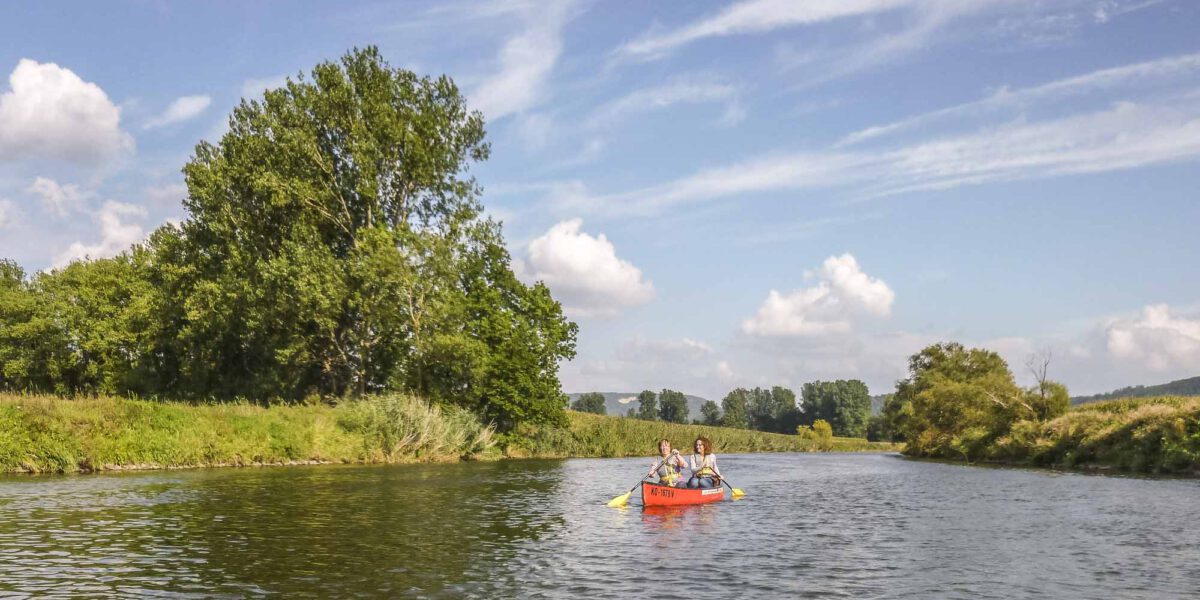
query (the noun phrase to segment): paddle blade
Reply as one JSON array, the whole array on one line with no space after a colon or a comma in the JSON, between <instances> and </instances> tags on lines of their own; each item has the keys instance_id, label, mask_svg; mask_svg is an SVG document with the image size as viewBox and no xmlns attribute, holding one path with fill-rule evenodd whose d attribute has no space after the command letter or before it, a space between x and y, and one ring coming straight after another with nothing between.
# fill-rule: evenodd
<instances>
[{"instance_id":1,"label":"paddle blade","mask_svg":"<svg viewBox=\"0 0 1200 600\"><path fill-rule=\"evenodd\" d=\"M620 507L626 506L632 492L628 492L619 496L615 497L607 503L607 507L615 508Z\"/></svg>"},{"instance_id":2,"label":"paddle blade","mask_svg":"<svg viewBox=\"0 0 1200 600\"><path fill-rule=\"evenodd\" d=\"M731 488L732 492L732 498L737 499L745 496L745 492L739 488Z\"/></svg>"}]
</instances>

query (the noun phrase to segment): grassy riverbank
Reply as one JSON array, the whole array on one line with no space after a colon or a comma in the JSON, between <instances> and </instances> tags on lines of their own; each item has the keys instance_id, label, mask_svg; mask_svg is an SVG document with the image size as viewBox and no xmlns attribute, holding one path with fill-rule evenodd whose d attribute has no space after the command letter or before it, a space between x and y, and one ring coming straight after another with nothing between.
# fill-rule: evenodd
<instances>
[{"instance_id":1,"label":"grassy riverbank","mask_svg":"<svg viewBox=\"0 0 1200 600\"><path fill-rule=\"evenodd\" d=\"M834 438L827 440L802 439L798 436L731 428L678 424L599 415L568 411L569 429L533 429L524 431L522 436L510 444L505 451L513 456L564 457L615 457L648 455L653 453L657 440L665 437L682 449L686 449L695 438L702 435L711 439L718 453L761 452L858 451L873 452L898 451L901 445L881 442L870 442L861 438Z\"/></svg>"},{"instance_id":2,"label":"grassy riverbank","mask_svg":"<svg viewBox=\"0 0 1200 600\"><path fill-rule=\"evenodd\" d=\"M682 446L698 435L709 436L721 452L788 451L880 451L897 449L889 444L870 443L860 439L834 438L824 443L793 436L732 429L651 422L570 412L568 429L527 430L499 440L471 414L460 409L434 407L405 395L386 395L332 406L309 405L263 407L245 404L194 405L174 402L156 402L107 397L67 399L50 396L0 394L0 472L66 473L108 470L325 463L364 463L450 461L466 458L499 458L502 451L512 457L587 457L643 455L651 453L656 439L665 436Z\"/></svg>"},{"instance_id":3,"label":"grassy riverbank","mask_svg":"<svg viewBox=\"0 0 1200 600\"><path fill-rule=\"evenodd\" d=\"M404 395L380 396L336 406L278 406L267 408L245 404L190 405L185 403L140 401L109 397L66 399L56 397L0 394L0 472L71 472L122 469L228 466L264 464L439 461L497 454L491 431L464 410L438 408Z\"/></svg>"},{"instance_id":4,"label":"grassy riverbank","mask_svg":"<svg viewBox=\"0 0 1200 600\"><path fill-rule=\"evenodd\" d=\"M1016 423L1009 434L997 439L988 453L989 460L1011 463L1166 474L1200 474L1200 397L1163 396L1143 398L1131 398L1078 405L1061 416L1045 422L1025 421Z\"/></svg>"}]
</instances>

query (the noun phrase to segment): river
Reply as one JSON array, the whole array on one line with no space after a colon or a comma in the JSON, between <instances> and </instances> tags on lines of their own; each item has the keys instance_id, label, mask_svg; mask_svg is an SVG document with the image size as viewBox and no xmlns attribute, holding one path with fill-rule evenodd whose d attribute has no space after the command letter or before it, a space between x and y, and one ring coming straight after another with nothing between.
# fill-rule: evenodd
<instances>
[{"instance_id":1,"label":"river","mask_svg":"<svg viewBox=\"0 0 1200 600\"><path fill-rule=\"evenodd\" d=\"M650 459L527 460L443 465L294 467L0 478L0 597L97 597L101 596L244 597L606 597L1017 598L1200 598L1200 481L1115 477L918 462L887 454L763 454L721 456L722 472L749 495L743 500L657 512L607 508L604 502L630 488Z\"/></svg>"}]
</instances>

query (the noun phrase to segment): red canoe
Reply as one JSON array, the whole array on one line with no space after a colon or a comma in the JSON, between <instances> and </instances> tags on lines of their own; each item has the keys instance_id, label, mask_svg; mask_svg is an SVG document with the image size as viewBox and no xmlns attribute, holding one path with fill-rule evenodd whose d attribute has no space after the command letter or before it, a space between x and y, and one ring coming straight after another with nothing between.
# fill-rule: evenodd
<instances>
[{"instance_id":1,"label":"red canoe","mask_svg":"<svg viewBox=\"0 0 1200 600\"><path fill-rule=\"evenodd\" d=\"M710 503L724 500L724 488L696 489L673 487L649 483L642 483L642 497L644 506L677 506Z\"/></svg>"}]
</instances>

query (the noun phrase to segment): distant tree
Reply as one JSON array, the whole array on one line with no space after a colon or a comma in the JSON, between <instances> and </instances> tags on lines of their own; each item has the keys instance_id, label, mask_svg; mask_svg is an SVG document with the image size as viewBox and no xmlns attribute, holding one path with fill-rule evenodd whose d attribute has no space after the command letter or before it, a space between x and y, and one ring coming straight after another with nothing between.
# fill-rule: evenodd
<instances>
[{"instance_id":1,"label":"distant tree","mask_svg":"<svg viewBox=\"0 0 1200 600\"><path fill-rule=\"evenodd\" d=\"M832 448L832 438L834 434L831 424L823 419L816 419L812 426L812 430L818 443L818 447L823 450L827 451Z\"/></svg>"},{"instance_id":2,"label":"distant tree","mask_svg":"<svg viewBox=\"0 0 1200 600\"><path fill-rule=\"evenodd\" d=\"M635 407L630 407L627 411L625 415L628 418L638 418L638 409Z\"/></svg>"},{"instance_id":3,"label":"distant tree","mask_svg":"<svg viewBox=\"0 0 1200 600\"><path fill-rule=\"evenodd\" d=\"M659 410L659 416L661 420L673 423L687 423L689 410L686 397L682 392L667 389L663 389L660 393L658 398Z\"/></svg>"},{"instance_id":4,"label":"distant tree","mask_svg":"<svg viewBox=\"0 0 1200 600\"><path fill-rule=\"evenodd\" d=\"M968 349L957 343L941 343L927 347L909 358L909 377L898 382L894 401L901 406L904 416L902 430L906 442L905 453L918 456L937 456L970 460L981 455L991 442L1008 431L1017 419L1034 417L1034 412L1025 401L1026 393L1015 385L1013 376L1006 363L997 353L983 349Z\"/></svg>"},{"instance_id":5,"label":"distant tree","mask_svg":"<svg viewBox=\"0 0 1200 600\"><path fill-rule=\"evenodd\" d=\"M604 415L606 414L605 398L603 394L595 392L591 392L580 395L571 406L572 410L597 414Z\"/></svg>"},{"instance_id":6,"label":"distant tree","mask_svg":"<svg viewBox=\"0 0 1200 600\"><path fill-rule=\"evenodd\" d=\"M749 428L762 431L771 431L774 427L775 406L770 391L757 387L748 391L747 414Z\"/></svg>"},{"instance_id":7,"label":"distant tree","mask_svg":"<svg viewBox=\"0 0 1200 600\"><path fill-rule=\"evenodd\" d=\"M656 420L658 416L658 411L656 395L651 390L643 390L637 397L639 402L638 413L638 418L651 421Z\"/></svg>"},{"instance_id":8,"label":"distant tree","mask_svg":"<svg viewBox=\"0 0 1200 600\"><path fill-rule=\"evenodd\" d=\"M701 423L705 425L715 426L721 424L721 414L720 409L716 402L707 399L701 406L701 411L702 417Z\"/></svg>"},{"instance_id":9,"label":"distant tree","mask_svg":"<svg viewBox=\"0 0 1200 600\"><path fill-rule=\"evenodd\" d=\"M1066 387L1061 384L1048 379L1049 366L1052 360L1052 350L1046 348L1028 357L1026 365L1035 378L1036 385L1026 393L1026 403L1030 405L1037 420L1048 420L1056 417L1066 412L1070 405L1070 398Z\"/></svg>"},{"instance_id":10,"label":"distant tree","mask_svg":"<svg viewBox=\"0 0 1200 600\"><path fill-rule=\"evenodd\" d=\"M863 437L866 433L867 423L870 417L870 396L866 385L858 380L838 380L833 382L818 381L805 384L802 388L802 408L806 419L823 419L829 423L835 435L851 437Z\"/></svg>"},{"instance_id":11,"label":"distant tree","mask_svg":"<svg viewBox=\"0 0 1200 600\"><path fill-rule=\"evenodd\" d=\"M771 390L773 410L773 426L771 431L782 433L788 433L795 430L802 420L795 393L790 389L775 385Z\"/></svg>"},{"instance_id":12,"label":"distant tree","mask_svg":"<svg viewBox=\"0 0 1200 600\"><path fill-rule=\"evenodd\" d=\"M728 393L722 401L722 411L721 424L726 427L745 429L749 427L748 406L750 391L743 388L738 388Z\"/></svg>"}]
</instances>

